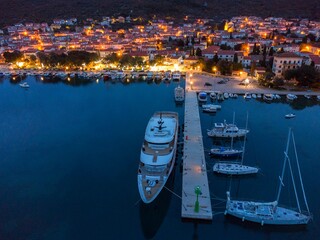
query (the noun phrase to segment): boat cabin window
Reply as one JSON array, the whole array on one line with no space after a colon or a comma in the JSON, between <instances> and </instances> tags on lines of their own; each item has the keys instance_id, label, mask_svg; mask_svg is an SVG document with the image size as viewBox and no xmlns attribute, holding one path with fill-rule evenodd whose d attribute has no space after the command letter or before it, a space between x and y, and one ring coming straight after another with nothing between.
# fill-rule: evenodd
<instances>
[{"instance_id":1,"label":"boat cabin window","mask_svg":"<svg viewBox=\"0 0 320 240\"><path fill-rule=\"evenodd\" d=\"M169 143L148 143L148 147L155 150L161 150L169 148Z\"/></svg>"},{"instance_id":2,"label":"boat cabin window","mask_svg":"<svg viewBox=\"0 0 320 240\"><path fill-rule=\"evenodd\" d=\"M165 169L166 171L167 165L145 165L145 170L153 172L163 172Z\"/></svg>"}]
</instances>

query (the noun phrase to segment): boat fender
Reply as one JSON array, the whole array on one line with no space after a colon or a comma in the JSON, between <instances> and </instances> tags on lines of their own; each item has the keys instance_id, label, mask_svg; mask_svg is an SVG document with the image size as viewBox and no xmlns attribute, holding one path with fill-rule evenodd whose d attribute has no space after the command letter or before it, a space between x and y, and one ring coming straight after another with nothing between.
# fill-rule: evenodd
<instances>
[{"instance_id":1,"label":"boat fender","mask_svg":"<svg viewBox=\"0 0 320 240\"><path fill-rule=\"evenodd\" d=\"M227 215L227 210L225 210L224 215Z\"/></svg>"},{"instance_id":2,"label":"boat fender","mask_svg":"<svg viewBox=\"0 0 320 240\"><path fill-rule=\"evenodd\" d=\"M262 221L261 224L262 227L264 225L264 221Z\"/></svg>"},{"instance_id":3,"label":"boat fender","mask_svg":"<svg viewBox=\"0 0 320 240\"><path fill-rule=\"evenodd\" d=\"M243 217L242 220L243 223L245 221L245 217Z\"/></svg>"}]
</instances>

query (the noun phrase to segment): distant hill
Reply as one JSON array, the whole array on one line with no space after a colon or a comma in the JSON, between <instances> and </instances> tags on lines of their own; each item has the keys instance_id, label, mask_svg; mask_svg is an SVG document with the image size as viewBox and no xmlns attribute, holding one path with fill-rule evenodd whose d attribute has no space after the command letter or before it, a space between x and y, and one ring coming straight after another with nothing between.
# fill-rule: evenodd
<instances>
[{"instance_id":1,"label":"distant hill","mask_svg":"<svg viewBox=\"0 0 320 240\"><path fill-rule=\"evenodd\" d=\"M320 5L319 0L223 0L129 0L34 0L1 0L0 16L0 26L25 21L50 21L55 18L62 18L75 17L82 19L89 17L96 18L104 16L116 16L120 14L130 14L134 16L152 17L154 14L158 17L163 17L170 16L180 18L185 15L189 15L219 19L242 15L252 15L265 17L270 16L295 17L305 17L313 19L320 19Z\"/></svg>"}]
</instances>

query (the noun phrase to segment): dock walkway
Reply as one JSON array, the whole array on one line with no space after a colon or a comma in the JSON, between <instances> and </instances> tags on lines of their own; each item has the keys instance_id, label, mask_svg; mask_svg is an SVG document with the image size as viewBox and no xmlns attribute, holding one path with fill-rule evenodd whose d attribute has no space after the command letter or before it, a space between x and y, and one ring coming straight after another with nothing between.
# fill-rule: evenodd
<instances>
[{"instance_id":1,"label":"dock walkway","mask_svg":"<svg viewBox=\"0 0 320 240\"><path fill-rule=\"evenodd\" d=\"M182 200L182 209L181 214L182 218L205 220L212 220L212 213L210 193L209 189L203 144L198 104L196 91L190 90L186 80L185 109L184 132L184 144L183 167ZM198 208L196 202L197 198L195 190L199 185L201 192L198 198Z\"/></svg>"}]
</instances>

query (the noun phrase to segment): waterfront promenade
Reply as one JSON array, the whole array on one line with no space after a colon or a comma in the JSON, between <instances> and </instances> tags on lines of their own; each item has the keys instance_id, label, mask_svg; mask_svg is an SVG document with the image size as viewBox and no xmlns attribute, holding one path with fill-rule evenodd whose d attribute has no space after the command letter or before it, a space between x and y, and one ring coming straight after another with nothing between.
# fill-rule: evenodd
<instances>
[{"instance_id":1,"label":"waterfront promenade","mask_svg":"<svg viewBox=\"0 0 320 240\"><path fill-rule=\"evenodd\" d=\"M276 94L280 94L278 95L292 93L296 95L303 95L307 94L316 96L320 95L320 91L311 90L307 89L304 91L296 91L292 89L284 90L275 90L277 89L263 87L258 85L258 81L249 77L250 82L247 86L239 84L244 80L244 78L232 76L216 76L212 74L204 73L196 72L198 73L192 73L192 77L189 80L189 88L196 92L203 91L208 91L206 92L214 91L218 91L230 93L244 94L247 93L256 93L265 94L269 93ZM227 79L226 83L219 84L218 82L222 80L226 80Z\"/></svg>"},{"instance_id":2,"label":"waterfront promenade","mask_svg":"<svg viewBox=\"0 0 320 240\"><path fill-rule=\"evenodd\" d=\"M207 175L206 163L204 153L203 143L200 120L197 97L197 93L189 89L188 80L186 82L185 106L184 133L184 146L182 188L182 208L181 214L182 218L205 220L212 220L212 212L210 194ZM197 203L197 197L196 195L197 189L199 194Z\"/></svg>"}]
</instances>

